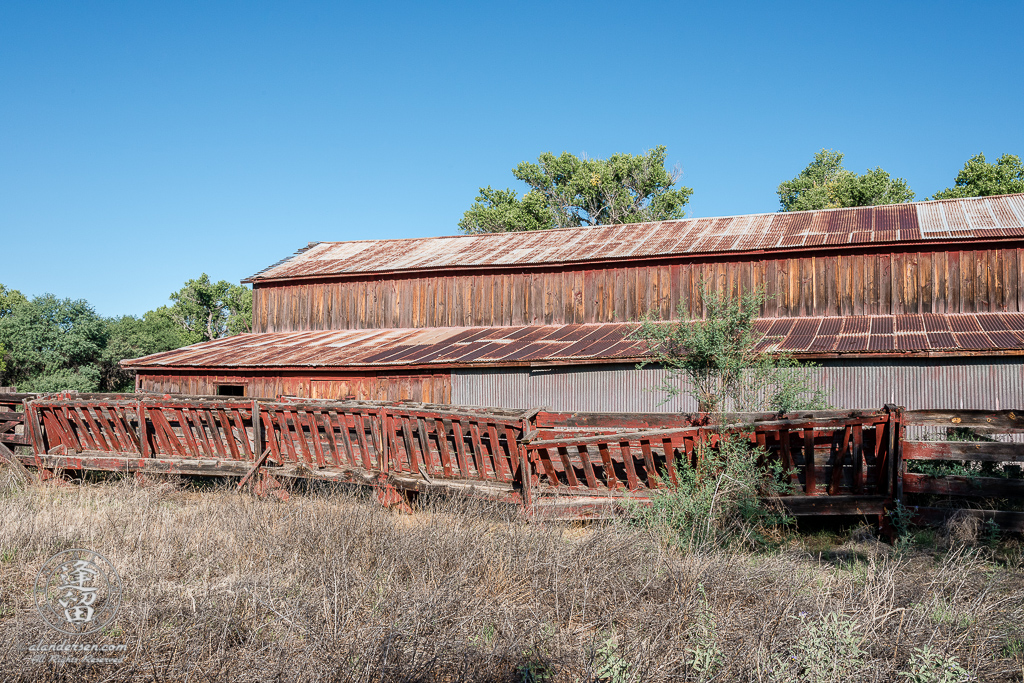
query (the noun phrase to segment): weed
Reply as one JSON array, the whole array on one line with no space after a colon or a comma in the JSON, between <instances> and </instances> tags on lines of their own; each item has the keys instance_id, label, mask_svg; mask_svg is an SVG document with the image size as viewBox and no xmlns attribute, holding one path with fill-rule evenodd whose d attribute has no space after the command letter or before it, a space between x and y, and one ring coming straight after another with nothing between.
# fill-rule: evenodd
<instances>
[{"instance_id":1,"label":"weed","mask_svg":"<svg viewBox=\"0 0 1024 683\"><path fill-rule=\"evenodd\" d=\"M835 683L848 680L856 680L856 676L863 666L867 653L862 647L864 640L857 625L853 620L833 611L819 619L808 619L806 613L801 613L798 618L802 623L804 631L794 646L788 661L779 660L777 672L779 681L809 683Z\"/></svg>"},{"instance_id":2,"label":"weed","mask_svg":"<svg viewBox=\"0 0 1024 683\"><path fill-rule=\"evenodd\" d=\"M671 545L683 549L694 549L710 545L721 546L738 543L749 547L763 545L769 532L793 521L774 496L786 491L789 485L780 474L778 463L762 466L758 460L765 460L766 453L761 448L752 448L747 440L734 436L723 436L715 449L702 444L698 449L695 466L685 461L678 465L674 483L669 476L662 477L661 487L652 491L649 507L629 503L627 522L656 531Z\"/></svg>"},{"instance_id":3,"label":"weed","mask_svg":"<svg viewBox=\"0 0 1024 683\"><path fill-rule=\"evenodd\" d=\"M616 639L613 634L606 639L596 651L594 657L594 676L596 680L608 683L626 683L631 680L629 663L618 655Z\"/></svg>"},{"instance_id":4,"label":"weed","mask_svg":"<svg viewBox=\"0 0 1024 683\"><path fill-rule=\"evenodd\" d=\"M967 671L960 666L955 657L946 657L932 650L927 645L921 648L915 648L909 662L909 670L900 672L900 677L911 683L965 683L973 678Z\"/></svg>"}]
</instances>

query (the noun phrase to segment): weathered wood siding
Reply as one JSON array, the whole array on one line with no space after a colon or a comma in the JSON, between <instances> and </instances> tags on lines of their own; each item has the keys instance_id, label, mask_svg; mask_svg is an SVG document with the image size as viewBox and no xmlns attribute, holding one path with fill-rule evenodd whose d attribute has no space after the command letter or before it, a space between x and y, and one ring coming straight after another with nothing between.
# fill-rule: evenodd
<instances>
[{"instance_id":1,"label":"weathered wood siding","mask_svg":"<svg viewBox=\"0 0 1024 683\"><path fill-rule=\"evenodd\" d=\"M254 373L225 375L219 374L206 374L198 371L194 373L139 374L139 390L147 392L198 395L217 395L219 385L245 385L246 396L272 398L283 395L316 398L354 398L358 400L381 400L396 401L406 399L420 402L451 403L451 381L449 373L401 373L397 374L351 373L328 373L320 374L282 373L278 374Z\"/></svg>"},{"instance_id":2,"label":"weathered wood siding","mask_svg":"<svg viewBox=\"0 0 1024 683\"><path fill-rule=\"evenodd\" d=\"M701 277L715 290L734 292L764 285L769 297L761 314L766 317L793 317L809 315L844 315L1024 311L1024 248L996 248L955 251L904 251L816 256L804 258L755 259L609 267L563 268L547 270L315 282L304 284L258 284L254 290L254 332L303 331L307 330L592 323L634 321L649 312L662 319L675 318L680 305L690 316L702 315L697 292Z\"/></svg>"}]
</instances>

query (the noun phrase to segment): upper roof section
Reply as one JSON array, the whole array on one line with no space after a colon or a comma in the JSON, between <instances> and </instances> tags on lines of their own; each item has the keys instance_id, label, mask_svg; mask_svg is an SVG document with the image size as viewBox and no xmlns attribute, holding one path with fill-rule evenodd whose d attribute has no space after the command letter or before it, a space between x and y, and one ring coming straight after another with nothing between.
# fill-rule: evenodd
<instances>
[{"instance_id":1,"label":"upper roof section","mask_svg":"<svg viewBox=\"0 0 1024 683\"><path fill-rule=\"evenodd\" d=\"M691 219L638 224L559 229L540 231L406 239L311 243L309 247L245 280L254 281L341 276L388 272L520 267L717 253L820 249L846 245L904 243L1024 236L1024 194L945 200L858 208Z\"/></svg>"}]
</instances>

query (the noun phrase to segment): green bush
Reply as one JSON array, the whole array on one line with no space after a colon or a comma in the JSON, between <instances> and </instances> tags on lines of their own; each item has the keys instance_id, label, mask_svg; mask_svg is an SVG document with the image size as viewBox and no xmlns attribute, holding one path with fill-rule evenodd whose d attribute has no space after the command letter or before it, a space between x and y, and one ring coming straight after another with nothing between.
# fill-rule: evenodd
<instances>
[{"instance_id":1,"label":"green bush","mask_svg":"<svg viewBox=\"0 0 1024 683\"><path fill-rule=\"evenodd\" d=\"M779 463L775 461L764 464L768 454L763 448L753 448L747 440L735 435L723 435L715 448L704 446L697 449L697 464L679 463L675 473L675 482L665 473L659 480L659 488L651 490L649 506L630 501L628 518L632 524L642 526L656 532L670 544L685 550L711 545L733 545L754 546L763 544L771 531L792 521L776 497L788 492L790 486Z\"/></svg>"}]
</instances>

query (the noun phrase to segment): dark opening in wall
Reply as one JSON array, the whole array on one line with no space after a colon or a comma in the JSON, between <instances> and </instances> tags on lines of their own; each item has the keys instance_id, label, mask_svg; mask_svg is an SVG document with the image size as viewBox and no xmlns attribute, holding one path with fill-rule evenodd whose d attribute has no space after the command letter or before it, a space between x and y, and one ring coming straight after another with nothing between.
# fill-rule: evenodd
<instances>
[{"instance_id":1,"label":"dark opening in wall","mask_svg":"<svg viewBox=\"0 0 1024 683\"><path fill-rule=\"evenodd\" d=\"M230 385L225 384L221 385L217 385L217 395L226 396L246 396L245 388L246 389L245 385Z\"/></svg>"}]
</instances>

